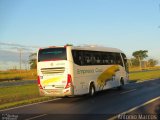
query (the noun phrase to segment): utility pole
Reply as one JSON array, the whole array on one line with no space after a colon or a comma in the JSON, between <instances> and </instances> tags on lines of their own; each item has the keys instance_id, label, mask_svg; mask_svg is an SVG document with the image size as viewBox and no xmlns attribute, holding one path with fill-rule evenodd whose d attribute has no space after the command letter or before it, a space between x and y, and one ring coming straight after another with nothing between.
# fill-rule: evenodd
<instances>
[{"instance_id":1,"label":"utility pole","mask_svg":"<svg viewBox=\"0 0 160 120\"><path fill-rule=\"evenodd\" d=\"M21 67L22 59L22 50L20 50L20 69L21 71Z\"/></svg>"},{"instance_id":2,"label":"utility pole","mask_svg":"<svg viewBox=\"0 0 160 120\"><path fill-rule=\"evenodd\" d=\"M21 71L22 59L22 49L20 48L18 49L19 53L19 63L20 69Z\"/></svg>"},{"instance_id":3,"label":"utility pole","mask_svg":"<svg viewBox=\"0 0 160 120\"><path fill-rule=\"evenodd\" d=\"M140 68L140 70L142 70L141 65L142 67L141 63L141 60L139 54L138 56Z\"/></svg>"}]
</instances>

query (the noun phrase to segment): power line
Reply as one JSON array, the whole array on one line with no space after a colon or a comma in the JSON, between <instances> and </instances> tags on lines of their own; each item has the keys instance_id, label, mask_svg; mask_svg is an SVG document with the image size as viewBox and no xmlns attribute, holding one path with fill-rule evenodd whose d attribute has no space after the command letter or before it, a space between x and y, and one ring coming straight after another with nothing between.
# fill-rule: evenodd
<instances>
[{"instance_id":1,"label":"power line","mask_svg":"<svg viewBox=\"0 0 160 120\"><path fill-rule=\"evenodd\" d=\"M10 46L14 47L27 48L40 48L40 46L30 46L18 44L14 43L10 43L0 42L0 47L1 45L6 46Z\"/></svg>"},{"instance_id":2,"label":"power line","mask_svg":"<svg viewBox=\"0 0 160 120\"><path fill-rule=\"evenodd\" d=\"M34 50L41 47L35 46L27 46L19 44L11 43L0 42L0 50L5 50L12 51L10 50L14 51L18 51L19 57L19 68L21 71L22 67L22 57L23 59L22 55L23 57L23 52L26 52L24 51L31 53L34 51L36 51Z\"/></svg>"}]
</instances>

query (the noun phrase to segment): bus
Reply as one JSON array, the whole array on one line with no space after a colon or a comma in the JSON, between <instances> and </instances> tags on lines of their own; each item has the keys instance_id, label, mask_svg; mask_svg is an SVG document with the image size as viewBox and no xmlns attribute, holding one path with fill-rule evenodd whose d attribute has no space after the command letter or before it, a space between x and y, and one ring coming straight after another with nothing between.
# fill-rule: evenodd
<instances>
[{"instance_id":1,"label":"bus","mask_svg":"<svg viewBox=\"0 0 160 120\"><path fill-rule=\"evenodd\" d=\"M54 46L45 48L41 48L38 50L37 57L37 67L38 81L39 91L41 96L60 96L58 97L67 96L72 96L79 95L88 94L91 96L95 95L98 91L100 91L116 87L120 88L126 84L127 84L128 78L128 74L127 59L125 54L120 50L116 48L105 47L97 46L77 46L67 45L65 46Z\"/></svg>"}]
</instances>

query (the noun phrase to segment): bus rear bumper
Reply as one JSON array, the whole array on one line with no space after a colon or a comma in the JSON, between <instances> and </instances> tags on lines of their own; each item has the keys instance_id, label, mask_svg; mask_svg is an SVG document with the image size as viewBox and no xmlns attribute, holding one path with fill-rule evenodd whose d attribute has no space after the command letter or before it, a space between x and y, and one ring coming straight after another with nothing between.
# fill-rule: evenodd
<instances>
[{"instance_id":1,"label":"bus rear bumper","mask_svg":"<svg viewBox=\"0 0 160 120\"><path fill-rule=\"evenodd\" d=\"M74 95L73 92L72 88L67 88L69 89L39 89L40 95L41 96L51 96L60 97L69 96L73 96Z\"/></svg>"}]
</instances>

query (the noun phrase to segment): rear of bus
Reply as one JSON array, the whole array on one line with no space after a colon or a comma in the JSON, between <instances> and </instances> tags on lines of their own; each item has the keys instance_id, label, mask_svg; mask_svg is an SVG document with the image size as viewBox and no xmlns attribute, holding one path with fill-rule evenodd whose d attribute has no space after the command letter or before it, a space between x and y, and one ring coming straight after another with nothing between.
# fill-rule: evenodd
<instances>
[{"instance_id":1,"label":"rear of bus","mask_svg":"<svg viewBox=\"0 0 160 120\"><path fill-rule=\"evenodd\" d=\"M38 83L40 94L42 96L72 96L74 93L72 77L72 72L73 72L71 68L72 68L71 56L71 46L65 46L63 47L54 47L39 49L38 53L37 64Z\"/></svg>"}]
</instances>

